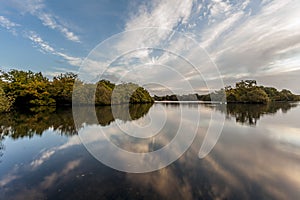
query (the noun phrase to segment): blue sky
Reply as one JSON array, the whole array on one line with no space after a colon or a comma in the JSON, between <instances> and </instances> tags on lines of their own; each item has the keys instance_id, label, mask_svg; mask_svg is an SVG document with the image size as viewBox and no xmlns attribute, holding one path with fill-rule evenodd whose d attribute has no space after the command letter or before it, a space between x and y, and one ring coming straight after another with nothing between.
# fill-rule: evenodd
<instances>
[{"instance_id":1,"label":"blue sky","mask_svg":"<svg viewBox=\"0 0 300 200\"><path fill-rule=\"evenodd\" d=\"M62 0L1 0L0 9L0 68L6 70L13 68L26 70L41 71L48 76L51 76L68 71L85 73L85 76L95 76L104 73L105 78L111 78L118 81L134 81L147 86L154 91L159 85L172 90L193 91L202 92L222 86L221 80L226 86L242 79L256 79L261 84L290 89L294 92L300 93L299 83L300 69L300 2L296 0L223 0L193 0L189 1L171 0L162 1L158 0L141 1L131 0L110 1L106 0ZM105 59L100 59L99 55L106 55ZM200 71L202 76L196 73Z\"/></svg>"}]
</instances>

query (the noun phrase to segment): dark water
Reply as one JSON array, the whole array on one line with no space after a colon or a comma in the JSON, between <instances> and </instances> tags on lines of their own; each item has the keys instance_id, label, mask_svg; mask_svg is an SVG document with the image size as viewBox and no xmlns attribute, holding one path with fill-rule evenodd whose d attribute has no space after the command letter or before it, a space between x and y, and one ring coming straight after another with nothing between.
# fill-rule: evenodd
<instances>
[{"instance_id":1,"label":"dark water","mask_svg":"<svg viewBox=\"0 0 300 200\"><path fill-rule=\"evenodd\" d=\"M81 135L85 134L85 130L91 130L91 127L101 127L106 132L113 143L125 150L135 152L153 152L162 148L174 138L180 126L189 133L189 128L198 123L195 119L200 114L199 126L193 142L187 151L176 161L169 166L153 172L136 174L121 172L106 166L93 157L81 142L73 120L72 109L56 110L47 109L38 113L11 113L0 116L0 131L1 135L0 148L0 199L177 199L298 199L300 195L300 105L284 103L267 105L233 105L205 104L170 104L136 105L130 107L129 112L122 106L96 108L97 121L83 107L80 113L80 123L76 125ZM225 119L224 126L212 151L203 160L198 157L199 151L210 123L215 124L223 124L221 119ZM118 127L133 134L141 134L142 139L138 140L131 136L118 132ZM142 132L136 132L134 124L144 128ZM158 132L148 139L149 132ZM182 113L188 113L187 117L182 118Z\"/></svg>"}]
</instances>

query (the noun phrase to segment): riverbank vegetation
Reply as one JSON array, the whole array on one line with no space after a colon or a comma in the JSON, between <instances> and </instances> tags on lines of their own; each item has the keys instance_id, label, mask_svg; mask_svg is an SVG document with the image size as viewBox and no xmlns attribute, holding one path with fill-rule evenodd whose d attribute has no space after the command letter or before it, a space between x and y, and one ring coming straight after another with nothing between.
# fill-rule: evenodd
<instances>
[{"instance_id":1,"label":"riverbank vegetation","mask_svg":"<svg viewBox=\"0 0 300 200\"><path fill-rule=\"evenodd\" d=\"M296 101L300 101L300 96L294 94L290 91L286 89L280 91L273 87L258 86L255 80L243 80L236 83L235 87L227 86L220 90L213 93L202 95L197 94L181 95L175 95L158 96L154 96L154 100L159 101L212 101L210 100L219 101L226 101L229 103L260 103L265 104L269 102L281 102Z\"/></svg>"},{"instance_id":2,"label":"riverbank vegetation","mask_svg":"<svg viewBox=\"0 0 300 200\"><path fill-rule=\"evenodd\" d=\"M72 97L75 101L73 103L80 104L85 104L106 105L128 103L134 104L137 103L152 103L153 100L148 91L134 83L124 83L117 85L106 80L101 80L95 84L87 84L77 79L77 75L72 73L67 73L56 76L51 80L45 77L41 72L36 73L29 71L10 70L12 71L6 72L0 71L0 112L6 112L13 108L19 109L22 108L28 108L44 106L65 106L72 105Z\"/></svg>"},{"instance_id":3,"label":"riverbank vegetation","mask_svg":"<svg viewBox=\"0 0 300 200\"><path fill-rule=\"evenodd\" d=\"M131 104L142 103L153 103L154 100L159 101L226 101L229 103L260 103L265 104L269 102L276 102L299 101L300 96L294 94L290 91L286 89L280 91L273 87L258 86L256 80L248 80L237 82L234 87L228 86L212 93L203 95L196 94L156 96L152 98L147 90L134 83L130 83L114 84L107 80L101 80L94 84L88 83L84 83L78 79L77 75L72 73L67 73L56 76L51 80L45 77L41 72L37 73L30 71L12 70L8 72L0 71L0 112L7 112L13 109L23 109L42 110L43 106L50 107L48 106L58 107L71 106L72 104L83 105L105 105L129 103Z\"/></svg>"}]
</instances>

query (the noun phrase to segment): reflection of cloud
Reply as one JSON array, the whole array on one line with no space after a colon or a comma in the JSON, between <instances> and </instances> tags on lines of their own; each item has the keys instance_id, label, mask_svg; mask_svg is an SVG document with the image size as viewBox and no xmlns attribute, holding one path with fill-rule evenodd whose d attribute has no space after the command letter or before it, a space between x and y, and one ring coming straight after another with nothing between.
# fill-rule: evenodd
<instances>
[{"instance_id":1,"label":"reflection of cloud","mask_svg":"<svg viewBox=\"0 0 300 200\"><path fill-rule=\"evenodd\" d=\"M0 182L0 187L3 187L12 181L20 177L18 176L10 173L8 174L1 179Z\"/></svg>"},{"instance_id":2,"label":"reflection of cloud","mask_svg":"<svg viewBox=\"0 0 300 200\"><path fill-rule=\"evenodd\" d=\"M50 187L56 182L58 178L58 174L55 172L50 175L45 177L43 182L40 183L42 184L40 184L42 188L46 189Z\"/></svg>"},{"instance_id":3,"label":"reflection of cloud","mask_svg":"<svg viewBox=\"0 0 300 200\"><path fill-rule=\"evenodd\" d=\"M40 166L41 165L52 156L55 152L55 150L51 149L53 150L50 150L44 151L38 159L32 161L31 164L30 164L33 169L34 169Z\"/></svg>"},{"instance_id":4,"label":"reflection of cloud","mask_svg":"<svg viewBox=\"0 0 300 200\"><path fill-rule=\"evenodd\" d=\"M164 110L159 107L158 103L151 108L157 113L159 119L163 120L166 117L166 124L156 123L151 124L152 127L139 128L122 124L113 123L109 126L103 127L95 125L89 125L82 129L78 132L82 142L91 154L102 163L118 170L136 173L140 173L152 171L163 168L179 158L189 147L192 142L197 131L199 113L197 109L188 109L188 105L182 106L186 108L181 109L181 106L177 106L177 109L168 109L168 118L165 114ZM154 134L148 138L141 132L146 132L157 131L157 134ZM142 140L135 137L131 137L129 135L141 136ZM126 134L123 131L131 133ZM127 130L131 128L133 130Z\"/></svg>"},{"instance_id":5,"label":"reflection of cloud","mask_svg":"<svg viewBox=\"0 0 300 200\"><path fill-rule=\"evenodd\" d=\"M68 162L65 166L62 167L61 171L51 173L50 175L44 177L43 181L38 184L40 185L33 186L35 187L29 186L25 183L25 187L18 188L16 191L19 191L13 193L8 196L11 197L6 199L10 199L18 200L29 199L46 199L45 194L42 192L54 186L57 182L61 180L65 180L65 176L80 165L81 161L80 159L79 159ZM15 175L14 175L10 173L9 174L0 180L0 187L2 187L14 180L20 177ZM5 197L5 192L4 195Z\"/></svg>"},{"instance_id":6,"label":"reflection of cloud","mask_svg":"<svg viewBox=\"0 0 300 200\"><path fill-rule=\"evenodd\" d=\"M78 136L76 134L75 136L69 137L67 142L57 148L58 150L62 150L70 147L76 145L80 145L81 143L81 142Z\"/></svg>"},{"instance_id":7,"label":"reflection of cloud","mask_svg":"<svg viewBox=\"0 0 300 200\"><path fill-rule=\"evenodd\" d=\"M293 152L294 153L298 153L300 156L300 148L299 150L300 144L300 139L299 135L300 129L299 127L284 127L277 125L273 125L269 127L267 127L268 132L270 133L270 137L273 139L278 140L279 143L280 141L280 146L285 146L283 145L290 146L294 146L295 148ZM281 134L284 133L286 134Z\"/></svg>"},{"instance_id":8,"label":"reflection of cloud","mask_svg":"<svg viewBox=\"0 0 300 200\"><path fill-rule=\"evenodd\" d=\"M286 151L286 147L297 145L299 140L299 124L296 117L300 112L289 112L289 115L284 115L285 121L282 121L281 114L277 114L278 125L273 128L274 124L274 117L263 119L258 128L237 126L235 121L227 121L223 131L223 137L221 137L214 149L205 159L198 160L197 155L206 130L200 129L195 141L188 151L176 163L162 170L153 173L137 175L133 174L127 174L127 178L134 184L152 188L157 193L165 198L182 199L182 194L184 199L191 199L195 198L193 191L200 190L203 198L216 199L224 199L236 197L241 199L254 198L258 196L262 196L272 199L297 199L299 194L300 176L299 156L297 147L290 151ZM206 120L213 111L204 106L201 113L202 119ZM208 178L208 183L200 181L202 177ZM184 173L183 179L179 178L181 173ZM193 182L196 175L197 181Z\"/></svg>"},{"instance_id":9,"label":"reflection of cloud","mask_svg":"<svg viewBox=\"0 0 300 200\"><path fill-rule=\"evenodd\" d=\"M68 162L63 168L62 171L58 173L59 172L54 172L48 176L45 177L43 182L40 183L40 187L44 189L46 189L52 187L54 183L57 183L57 180L68 174L69 172L73 170L80 165L81 160L79 159Z\"/></svg>"},{"instance_id":10,"label":"reflection of cloud","mask_svg":"<svg viewBox=\"0 0 300 200\"><path fill-rule=\"evenodd\" d=\"M156 197L160 199L229 199L233 198L242 199L252 199L259 197L270 199L297 199L300 180L299 154L284 151L281 147L291 145L284 142L299 139L299 125L298 121L299 109L295 109L285 114L277 113L275 121L275 116L263 118L256 128L251 127L239 126L233 121L227 121L223 134L216 146L209 156L199 161L197 156L212 112L217 112L201 105L185 105L186 110L196 111L195 107L201 106L199 110L201 117L201 127L192 146L181 158L171 165L161 170L150 173L140 174L120 173L98 165L90 160L89 156L67 162L61 156L58 163L59 169L36 171L38 177L41 172L48 174L43 174L42 181L36 185L27 186L27 182L21 182L21 186L16 195L22 195L29 198L41 191L56 191L56 186L66 187L65 191L69 192L68 184L74 182L74 173L87 169L95 174L82 181L78 181L77 188L83 186L85 191L100 191L96 194L115 195L115 188L120 189L120 195L126 194L130 198L138 193L146 198ZM64 149L78 143L78 139L73 138L56 149ZM188 128L194 121L195 117L191 113L184 123ZM5 180L15 180L17 174L9 174L1 183L10 183ZM87 183L95 184L88 188L84 187ZM35 195L32 199L45 199ZM94 127L86 126L92 132ZM270 127L276 122L275 129ZM177 111L178 106L171 109ZM116 188L110 187L116 183ZM30 191L27 187L35 188ZM127 189L132 190L129 195ZM176 118L174 113L169 113ZM32 174L26 174L27 178ZM158 119L161 116L155 115ZM163 110L159 107L158 111ZM94 132L93 136L98 135Z\"/></svg>"},{"instance_id":11,"label":"reflection of cloud","mask_svg":"<svg viewBox=\"0 0 300 200\"><path fill-rule=\"evenodd\" d=\"M36 159L31 162L30 165L33 169L35 169L40 166L46 161L53 155L58 151L61 150L68 148L72 146L81 144L80 140L76 134L75 136L69 137L67 142L60 146L52 148L41 153L41 155Z\"/></svg>"},{"instance_id":12,"label":"reflection of cloud","mask_svg":"<svg viewBox=\"0 0 300 200\"><path fill-rule=\"evenodd\" d=\"M62 175L66 175L67 174L71 171L75 169L77 167L78 167L81 161L81 160L78 159L67 163L66 166L65 166L60 174Z\"/></svg>"},{"instance_id":13,"label":"reflection of cloud","mask_svg":"<svg viewBox=\"0 0 300 200\"><path fill-rule=\"evenodd\" d=\"M36 188L23 188L21 193L16 193L12 195L12 198L7 198L7 200L20 200L29 199L27 200L32 199L46 199L46 196L41 192L43 191L40 191Z\"/></svg>"},{"instance_id":14,"label":"reflection of cloud","mask_svg":"<svg viewBox=\"0 0 300 200\"><path fill-rule=\"evenodd\" d=\"M39 185L32 189L26 186L23 188L18 188L19 191L12 195L12 199L45 199L41 191L51 187L56 184L58 180L63 180L67 175L81 164L81 159L77 159L68 162L62 167L60 171L53 172L49 175L45 176L43 180ZM55 147L45 151L41 153L37 159L33 160L30 164L26 164L21 166L17 165L4 176L0 180L0 187L3 187L18 179L22 180L22 176L24 175L24 171L27 172L34 173L32 170L36 169L44 164L48 160L58 151L68 148L72 146L80 144L80 140L79 140L78 136L71 136L67 142L60 146Z\"/></svg>"},{"instance_id":15,"label":"reflection of cloud","mask_svg":"<svg viewBox=\"0 0 300 200\"><path fill-rule=\"evenodd\" d=\"M156 194L158 194L161 199L182 199L191 200L193 199L192 186L187 179L180 180L180 178L176 175L176 171L169 167L167 168L161 169L161 170L155 173L147 174L142 174L138 175L132 174L126 174L127 181L128 180L129 180L131 184L140 188L141 186L145 188L149 188L153 189Z\"/></svg>"},{"instance_id":16,"label":"reflection of cloud","mask_svg":"<svg viewBox=\"0 0 300 200\"><path fill-rule=\"evenodd\" d=\"M287 199L297 198L295 192L300 184L299 154L292 154L280 148L281 144L268 136L269 134L282 135L290 134L287 132L281 132L283 129L278 129L271 132L261 127L261 129L251 130L251 128L241 128L226 126L225 126L224 131L227 138L219 142L213 152L215 163L217 160L219 164L230 167L229 176L221 176L226 182L231 183L232 178L228 178L234 176L235 178L239 177L239 189L247 191L247 184L259 184L261 190L272 198ZM239 134L244 131L252 133L250 134ZM213 170L220 171L217 167ZM232 128L236 129L232 132ZM284 162L284 168L282 165Z\"/></svg>"},{"instance_id":17,"label":"reflection of cloud","mask_svg":"<svg viewBox=\"0 0 300 200\"><path fill-rule=\"evenodd\" d=\"M21 176L17 175L17 173L20 168L20 166L19 165L15 165L7 174L0 179L0 187L2 187L19 178Z\"/></svg>"},{"instance_id":18,"label":"reflection of cloud","mask_svg":"<svg viewBox=\"0 0 300 200\"><path fill-rule=\"evenodd\" d=\"M221 179L224 179L228 185L229 186L236 189L241 190L243 189L242 186L241 180L240 180L233 174L227 169L223 166L216 160L209 156L208 155L205 159L205 161L209 164L209 168L213 169ZM218 190L217 193L219 194L223 194L226 190L228 192L222 195L224 195L224 197L229 195L229 188L223 189L218 187L216 184L214 187L214 190Z\"/></svg>"}]
</instances>

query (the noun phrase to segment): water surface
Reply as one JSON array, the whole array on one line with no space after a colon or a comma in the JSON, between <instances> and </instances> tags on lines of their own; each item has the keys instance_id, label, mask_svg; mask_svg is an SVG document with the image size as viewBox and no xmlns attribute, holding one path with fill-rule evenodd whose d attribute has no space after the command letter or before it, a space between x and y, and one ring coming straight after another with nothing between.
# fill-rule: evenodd
<instances>
[{"instance_id":1,"label":"water surface","mask_svg":"<svg viewBox=\"0 0 300 200\"><path fill-rule=\"evenodd\" d=\"M218 104L181 104L157 103L153 105L136 105L130 106L129 113L124 106L108 107L96 107L97 121L86 112L86 108L82 108L79 127L75 127L71 109L55 110L48 109L37 113L19 113L1 114L0 121L1 140L0 145L0 199L204 199L297 199L300 194L300 126L299 122L300 108L298 104L287 103L264 105L248 105L230 104L226 106ZM127 151L144 153L157 151L172 141L180 125L190 134L189 130L198 123L196 119L200 116L199 124L196 135L190 148L176 161L169 166L153 172L140 174L121 172L106 166L97 160L85 147L79 138L77 128L80 134L94 127L101 127L114 144ZM210 123L218 124L220 118L225 118L224 127L213 150L203 159L199 159L198 154ZM189 113L186 117L182 119L182 113ZM220 117L211 119L212 114ZM142 128L143 132L139 131L138 127Z\"/></svg>"}]
</instances>

